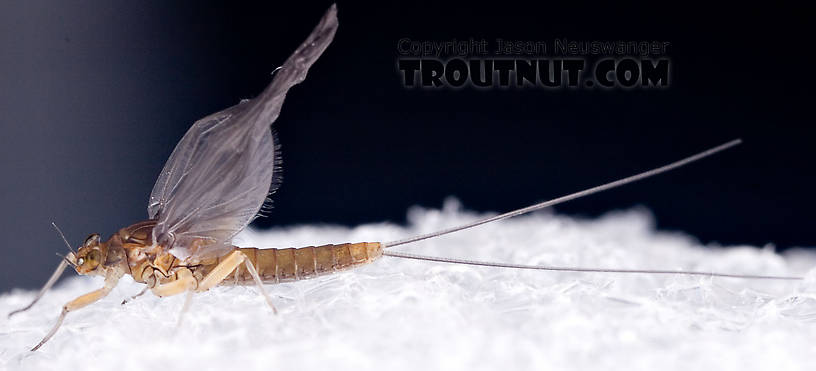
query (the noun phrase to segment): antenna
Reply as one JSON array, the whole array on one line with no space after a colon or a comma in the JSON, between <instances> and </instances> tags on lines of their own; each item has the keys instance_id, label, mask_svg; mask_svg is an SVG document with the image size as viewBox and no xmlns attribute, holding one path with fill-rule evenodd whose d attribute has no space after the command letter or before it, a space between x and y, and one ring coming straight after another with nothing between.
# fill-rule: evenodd
<instances>
[{"instance_id":1,"label":"antenna","mask_svg":"<svg viewBox=\"0 0 816 371\"><path fill-rule=\"evenodd\" d=\"M512 211L499 215L478 220L467 224L422 235L415 236L404 239L388 242L383 244L384 248L402 245L436 237L471 228L488 223L521 215L534 211L607 190L657 175L680 167L741 144L741 139L736 139L723 144L672 163L628 177L577 192L557 198Z\"/></svg>"},{"instance_id":2,"label":"antenna","mask_svg":"<svg viewBox=\"0 0 816 371\"><path fill-rule=\"evenodd\" d=\"M53 222L51 224L53 227L58 233L62 239L65 243L68 248L72 253L76 254L76 251L74 251L70 244L67 240L63 233L57 225Z\"/></svg>"}]
</instances>

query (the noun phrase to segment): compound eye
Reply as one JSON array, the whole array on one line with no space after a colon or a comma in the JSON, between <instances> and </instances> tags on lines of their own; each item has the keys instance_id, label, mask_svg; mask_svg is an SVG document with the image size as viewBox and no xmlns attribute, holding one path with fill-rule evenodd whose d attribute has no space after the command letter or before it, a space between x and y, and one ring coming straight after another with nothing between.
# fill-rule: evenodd
<instances>
[{"instance_id":1,"label":"compound eye","mask_svg":"<svg viewBox=\"0 0 816 371\"><path fill-rule=\"evenodd\" d=\"M95 269L100 265L101 261L101 252L98 250L91 250L83 257L78 258L76 263L78 267L82 267L86 271L91 271Z\"/></svg>"},{"instance_id":2,"label":"compound eye","mask_svg":"<svg viewBox=\"0 0 816 371\"><path fill-rule=\"evenodd\" d=\"M88 247L96 245L99 242L100 238L99 234L93 233L95 234L90 234L86 239L83 244L83 246Z\"/></svg>"},{"instance_id":3,"label":"compound eye","mask_svg":"<svg viewBox=\"0 0 816 371\"><path fill-rule=\"evenodd\" d=\"M94 266L98 265L99 261L100 261L101 257L100 251L97 250L93 250L88 253L86 260L89 263L93 266Z\"/></svg>"}]
</instances>

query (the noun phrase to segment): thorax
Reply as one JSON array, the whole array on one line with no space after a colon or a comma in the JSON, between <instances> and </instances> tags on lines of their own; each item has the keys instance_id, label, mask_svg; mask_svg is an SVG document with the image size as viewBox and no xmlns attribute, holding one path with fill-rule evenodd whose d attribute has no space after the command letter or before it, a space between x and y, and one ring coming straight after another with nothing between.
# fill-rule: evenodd
<instances>
[{"instance_id":1,"label":"thorax","mask_svg":"<svg viewBox=\"0 0 816 371\"><path fill-rule=\"evenodd\" d=\"M156 224L156 220L145 220L119 230L109 241L110 246L119 245L127 259L127 264L131 275L136 282L152 284L173 280L175 274L179 269L186 268L196 272L198 267L206 267L217 262L217 258L193 262L180 260L167 251L169 249L155 243L153 236L153 229Z\"/></svg>"}]
</instances>

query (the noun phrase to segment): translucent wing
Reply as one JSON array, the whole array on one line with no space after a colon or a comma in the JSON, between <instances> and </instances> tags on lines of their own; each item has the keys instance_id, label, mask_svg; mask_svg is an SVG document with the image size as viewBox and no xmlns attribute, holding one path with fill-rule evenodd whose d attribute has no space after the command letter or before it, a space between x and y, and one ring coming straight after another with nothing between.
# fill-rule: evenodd
<instances>
[{"instance_id":1,"label":"translucent wing","mask_svg":"<svg viewBox=\"0 0 816 371\"><path fill-rule=\"evenodd\" d=\"M287 91L293 86L304 80L308 70L331 42L337 29L336 8L332 6L311 34L277 71L271 83L260 96L199 120L193 125L177 145L164 167L152 191L148 206L149 218L158 220L152 235L155 241L180 259L193 259L219 255L231 248L231 238L248 225L264 203L277 175L276 166L280 161L276 141L269 127L278 116Z\"/></svg>"}]
</instances>

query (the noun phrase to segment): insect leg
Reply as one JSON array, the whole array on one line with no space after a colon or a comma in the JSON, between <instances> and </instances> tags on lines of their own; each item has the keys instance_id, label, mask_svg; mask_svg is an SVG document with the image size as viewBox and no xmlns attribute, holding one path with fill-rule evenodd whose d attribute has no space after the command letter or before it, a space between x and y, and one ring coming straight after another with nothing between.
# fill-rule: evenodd
<instances>
[{"instance_id":1,"label":"insect leg","mask_svg":"<svg viewBox=\"0 0 816 371\"><path fill-rule=\"evenodd\" d=\"M277 314L277 310L273 304L271 299L269 295L263 286L263 283L257 271L250 260L242 253L241 253L244 257L244 262L247 269L249 271L258 287L259 290L269 306L273 311L273 313Z\"/></svg>"},{"instance_id":2,"label":"insect leg","mask_svg":"<svg viewBox=\"0 0 816 371\"><path fill-rule=\"evenodd\" d=\"M31 351L36 351L53 336L61 325L66 316L69 312L77 310L103 298L115 287L122 275L122 272L115 270L110 270L106 276L105 281L105 285L101 288L81 296L65 304L58 320L54 326L48 333Z\"/></svg>"},{"instance_id":3,"label":"insect leg","mask_svg":"<svg viewBox=\"0 0 816 371\"><path fill-rule=\"evenodd\" d=\"M63 259L58 266L44 286L41 289L35 298L26 306L22 308L13 311L8 314L9 319L12 315L28 310L41 299L48 290L49 290L62 274L67 266L69 264L67 260Z\"/></svg>"},{"instance_id":4,"label":"insect leg","mask_svg":"<svg viewBox=\"0 0 816 371\"><path fill-rule=\"evenodd\" d=\"M140 295L149 288L154 294L160 297L163 297L175 295L185 292L187 293L183 306L178 318L176 328L180 327L184 316L188 309L192 300L192 296L198 284L191 271L185 267L176 271L174 279L172 282L150 286L146 287Z\"/></svg>"},{"instance_id":5,"label":"insect leg","mask_svg":"<svg viewBox=\"0 0 816 371\"><path fill-rule=\"evenodd\" d=\"M237 250L235 250L224 257L202 280L198 282L197 291L201 292L206 291L220 283L222 281L234 270L242 263L245 258L244 254Z\"/></svg>"},{"instance_id":6,"label":"insect leg","mask_svg":"<svg viewBox=\"0 0 816 371\"><path fill-rule=\"evenodd\" d=\"M184 268L176 272L175 279L171 282L154 286L149 289L157 296L164 297L179 294L194 289L197 285L196 281L189 269Z\"/></svg>"},{"instance_id":7,"label":"insect leg","mask_svg":"<svg viewBox=\"0 0 816 371\"><path fill-rule=\"evenodd\" d=\"M256 270L245 254L239 250L235 250L229 254L204 277L199 283L197 291L205 291L223 281L231 272L239 267L241 263L244 263L258 286L268 305L272 308L274 313L278 312L272 303L271 299L263 287L263 284Z\"/></svg>"},{"instance_id":8,"label":"insect leg","mask_svg":"<svg viewBox=\"0 0 816 371\"><path fill-rule=\"evenodd\" d=\"M145 286L140 292L132 296L128 299L124 299L121 304L122 305L124 305L132 301L146 293L150 287L149 286Z\"/></svg>"},{"instance_id":9,"label":"insect leg","mask_svg":"<svg viewBox=\"0 0 816 371\"><path fill-rule=\"evenodd\" d=\"M182 309L180 313L177 321L176 328L180 328L182 324L184 316L189 309L190 305L192 301L194 291L192 290L188 290L185 299Z\"/></svg>"}]
</instances>

